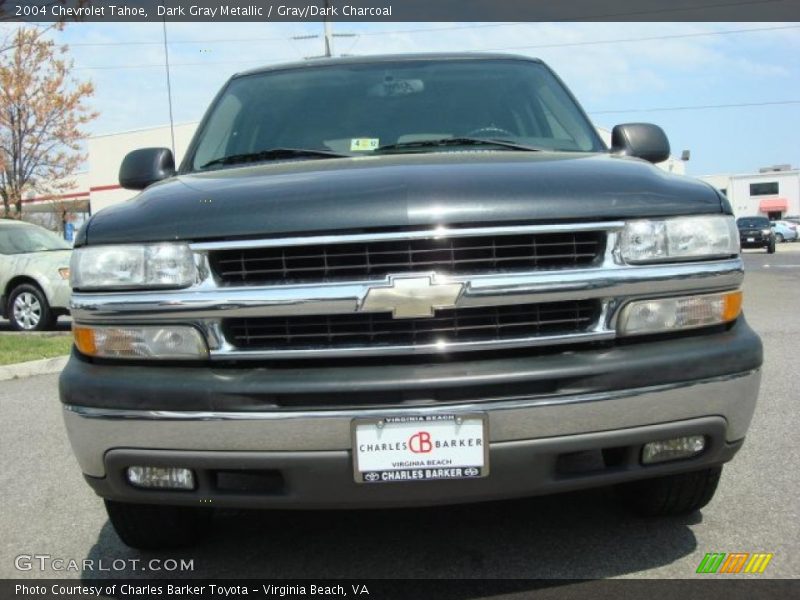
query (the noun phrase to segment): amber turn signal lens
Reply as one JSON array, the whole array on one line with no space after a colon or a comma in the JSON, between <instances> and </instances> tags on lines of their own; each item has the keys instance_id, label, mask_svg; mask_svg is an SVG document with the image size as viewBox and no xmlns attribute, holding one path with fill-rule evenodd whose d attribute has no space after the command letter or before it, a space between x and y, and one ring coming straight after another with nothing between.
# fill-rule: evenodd
<instances>
[{"instance_id":1,"label":"amber turn signal lens","mask_svg":"<svg viewBox=\"0 0 800 600\"><path fill-rule=\"evenodd\" d=\"M94 333L94 329L79 326L74 324L72 328L74 341L77 348L81 353L90 356L95 356L97 352Z\"/></svg>"},{"instance_id":2,"label":"amber turn signal lens","mask_svg":"<svg viewBox=\"0 0 800 600\"><path fill-rule=\"evenodd\" d=\"M735 291L724 295L724 305L722 317L725 322L733 321L740 315L742 306L743 294L741 291Z\"/></svg>"}]
</instances>

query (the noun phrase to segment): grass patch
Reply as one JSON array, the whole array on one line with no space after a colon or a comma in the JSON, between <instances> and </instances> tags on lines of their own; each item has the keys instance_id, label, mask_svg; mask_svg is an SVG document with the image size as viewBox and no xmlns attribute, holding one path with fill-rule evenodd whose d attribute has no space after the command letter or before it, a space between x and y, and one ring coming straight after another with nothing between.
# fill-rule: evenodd
<instances>
[{"instance_id":1,"label":"grass patch","mask_svg":"<svg viewBox=\"0 0 800 600\"><path fill-rule=\"evenodd\" d=\"M72 337L68 335L55 335L5 334L0 336L0 365L5 365L66 355L71 351Z\"/></svg>"}]
</instances>

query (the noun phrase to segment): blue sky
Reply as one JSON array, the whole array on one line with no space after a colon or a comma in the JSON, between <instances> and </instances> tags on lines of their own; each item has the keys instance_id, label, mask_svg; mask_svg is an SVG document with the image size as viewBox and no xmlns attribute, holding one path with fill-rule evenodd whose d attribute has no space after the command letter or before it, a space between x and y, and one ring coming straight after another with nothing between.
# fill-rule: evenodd
<instances>
[{"instance_id":1,"label":"blue sky","mask_svg":"<svg viewBox=\"0 0 800 600\"><path fill-rule=\"evenodd\" d=\"M608 127L620 122L649 121L661 125L668 133L675 155L688 148L692 153L687 172L694 175L752 170L781 162L800 165L800 23L539 23L511 24L447 23L336 23L333 32L358 34L335 39L334 52L361 55L392 52L463 51L500 50L540 57L559 73L598 125ZM56 39L70 45L78 77L91 79L97 87L93 105L102 115L91 127L92 133L107 133L168 123L168 113L161 23L83 23L68 26ZM167 24L175 122L198 121L214 94L232 73L262 64L283 62L321 53L320 39L290 40L291 36L321 33L321 23L293 23L173 23ZM708 105L775 102L795 100L795 104L645 112L638 109ZM619 42L625 39L662 38Z\"/></svg>"}]
</instances>

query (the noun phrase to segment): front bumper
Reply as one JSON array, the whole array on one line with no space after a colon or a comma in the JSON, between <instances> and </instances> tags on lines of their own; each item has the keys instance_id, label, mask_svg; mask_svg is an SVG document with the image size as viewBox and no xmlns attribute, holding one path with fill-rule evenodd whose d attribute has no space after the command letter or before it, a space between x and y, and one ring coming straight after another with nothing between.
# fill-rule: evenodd
<instances>
[{"instance_id":1,"label":"front bumper","mask_svg":"<svg viewBox=\"0 0 800 600\"><path fill-rule=\"evenodd\" d=\"M607 393L429 408L273 413L208 413L120 411L65 406L64 415L70 439L88 481L101 496L119 501L195 505L200 498L216 506L253 507L330 508L463 502L532 495L604 485L720 464L730 459L740 446L753 413L761 372L751 372L697 382ZM481 480L362 485L353 482L350 424L354 417L419 413L454 413L484 411L489 415L491 475ZM193 468L198 479L198 489L192 492L138 490L124 482L124 469L133 464L169 465ZM708 448L697 458L650 466L639 465L642 443L698 433L707 436ZM219 474L234 472L256 483L253 489L219 487ZM592 462L590 467L562 470L561 466L572 459ZM608 450L616 459L606 461Z\"/></svg>"},{"instance_id":2,"label":"front bumper","mask_svg":"<svg viewBox=\"0 0 800 600\"><path fill-rule=\"evenodd\" d=\"M768 246L773 240L772 236L765 236L760 233L756 235L744 235L740 236L740 248L760 248Z\"/></svg>"},{"instance_id":3,"label":"front bumper","mask_svg":"<svg viewBox=\"0 0 800 600\"><path fill-rule=\"evenodd\" d=\"M71 292L71 288L68 280L57 279L59 280L52 280L48 294L48 300L52 308L56 309L60 312L67 313L70 305Z\"/></svg>"},{"instance_id":4,"label":"front bumper","mask_svg":"<svg viewBox=\"0 0 800 600\"><path fill-rule=\"evenodd\" d=\"M85 477L99 495L112 500L137 503L244 508L322 509L396 507L462 503L539 495L613 484L722 464L733 457L744 441L725 442L726 422L721 416L658 425L575 435L490 443L491 475L483 479L370 484L354 483L351 456L348 450L290 452L236 452L115 449L105 455L107 474L103 478ZM124 478L126 467L133 465L180 466L193 469L197 484L194 491L141 490L131 487ZM639 462L642 445L650 441L694 434L706 435L707 445L703 454L689 460L643 466Z\"/></svg>"},{"instance_id":5,"label":"front bumper","mask_svg":"<svg viewBox=\"0 0 800 600\"><path fill-rule=\"evenodd\" d=\"M559 351L552 354L457 360L419 364L304 365L299 367L129 365L93 363L73 355L61 376L60 389L68 435L85 477L101 496L122 501L193 505L201 498L217 506L309 508L449 503L531 495L602 485L720 464L731 458L743 440L752 417L759 388L762 350L759 338L742 318L725 330L657 341ZM478 412L488 414L490 476L484 479L364 485L353 482L351 423L354 418ZM125 468L133 464L185 466L196 470L199 486L195 492L168 492L134 489L123 480ZM693 434L705 435L710 445L696 458L646 467L639 464L642 443ZM257 489L248 491L219 485L219 474L235 473L255 481ZM590 468L564 471L563 466L578 455L595 463Z\"/></svg>"}]
</instances>

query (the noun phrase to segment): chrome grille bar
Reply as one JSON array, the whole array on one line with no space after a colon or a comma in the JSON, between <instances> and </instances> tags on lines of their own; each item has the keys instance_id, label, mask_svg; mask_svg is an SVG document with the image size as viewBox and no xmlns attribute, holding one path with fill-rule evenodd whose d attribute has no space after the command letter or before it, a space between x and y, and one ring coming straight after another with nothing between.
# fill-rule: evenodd
<instances>
[{"instance_id":1,"label":"chrome grille bar","mask_svg":"<svg viewBox=\"0 0 800 600\"><path fill-rule=\"evenodd\" d=\"M243 349L322 347L335 349L343 344L392 346L434 343L439 344L456 342L497 341L514 338L559 334L585 333L599 317L600 303L591 300L580 301L438 310L431 318L393 319L390 313L359 313L351 315L298 316L225 319L223 325L225 337L236 347Z\"/></svg>"},{"instance_id":2,"label":"chrome grille bar","mask_svg":"<svg viewBox=\"0 0 800 600\"><path fill-rule=\"evenodd\" d=\"M302 246L217 250L208 252L209 264L215 277L223 284L233 286L260 285L276 285L301 282L320 283L351 279L378 279L382 277L435 269L441 275L482 274L512 271L583 268L597 264L602 260L607 234L601 231L557 232L465 237L441 237L432 239L380 240L353 243L313 244Z\"/></svg>"},{"instance_id":3,"label":"chrome grille bar","mask_svg":"<svg viewBox=\"0 0 800 600\"><path fill-rule=\"evenodd\" d=\"M270 359L439 353L580 343L614 339L619 306L634 298L737 289L744 278L741 258L700 262L633 266L623 264L617 257L618 233L624 223L612 222L499 227L453 228L193 243L200 274L197 284L182 290L141 292L75 293L72 298L72 312L75 322L106 324L127 323L189 323L204 331L212 360ZM374 288L390 284L394 275L311 283L283 282L267 285L235 285L218 280L210 266L209 252L261 248L293 248L300 256L309 244L334 245L360 242L437 239L446 236L465 238L576 231L599 232L603 237L603 252L591 265L562 269L518 269L493 272L447 274L429 266L411 274L412 278L427 277L432 285L462 284L462 291L448 307L458 311L478 309L498 310L502 307L549 303L592 302L599 308L592 320L571 331L534 331L517 328L483 328L474 331L503 331L481 339L460 339L456 335L440 339L396 339L386 343L335 336L323 343L312 336L295 338L293 342L274 340L245 348L225 327L230 321L281 318L302 320L304 316L340 319L368 317L369 322L393 323L388 313L364 305L367 294ZM439 312L426 319L428 328L435 329L443 314ZM522 318L519 323L528 324L532 320Z\"/></svg>"},{"instance_id":4,"label":"chrome grille bar","mask_svg":"<svg viewBox=\"0 0 800 600\"><path fill-rule=\"evenodd\" d=\"M193 251L202 252L221 250L299 246L380 241L472 237L483 236L592 231L617 232L625 226L623 221L611 221L609 222L577 223L567 223L543 225L499 226L461 228L437 227L417 230L345 234L316 235L228 241L199 242L191 244Z\"/></svg>"}]
</instances>

